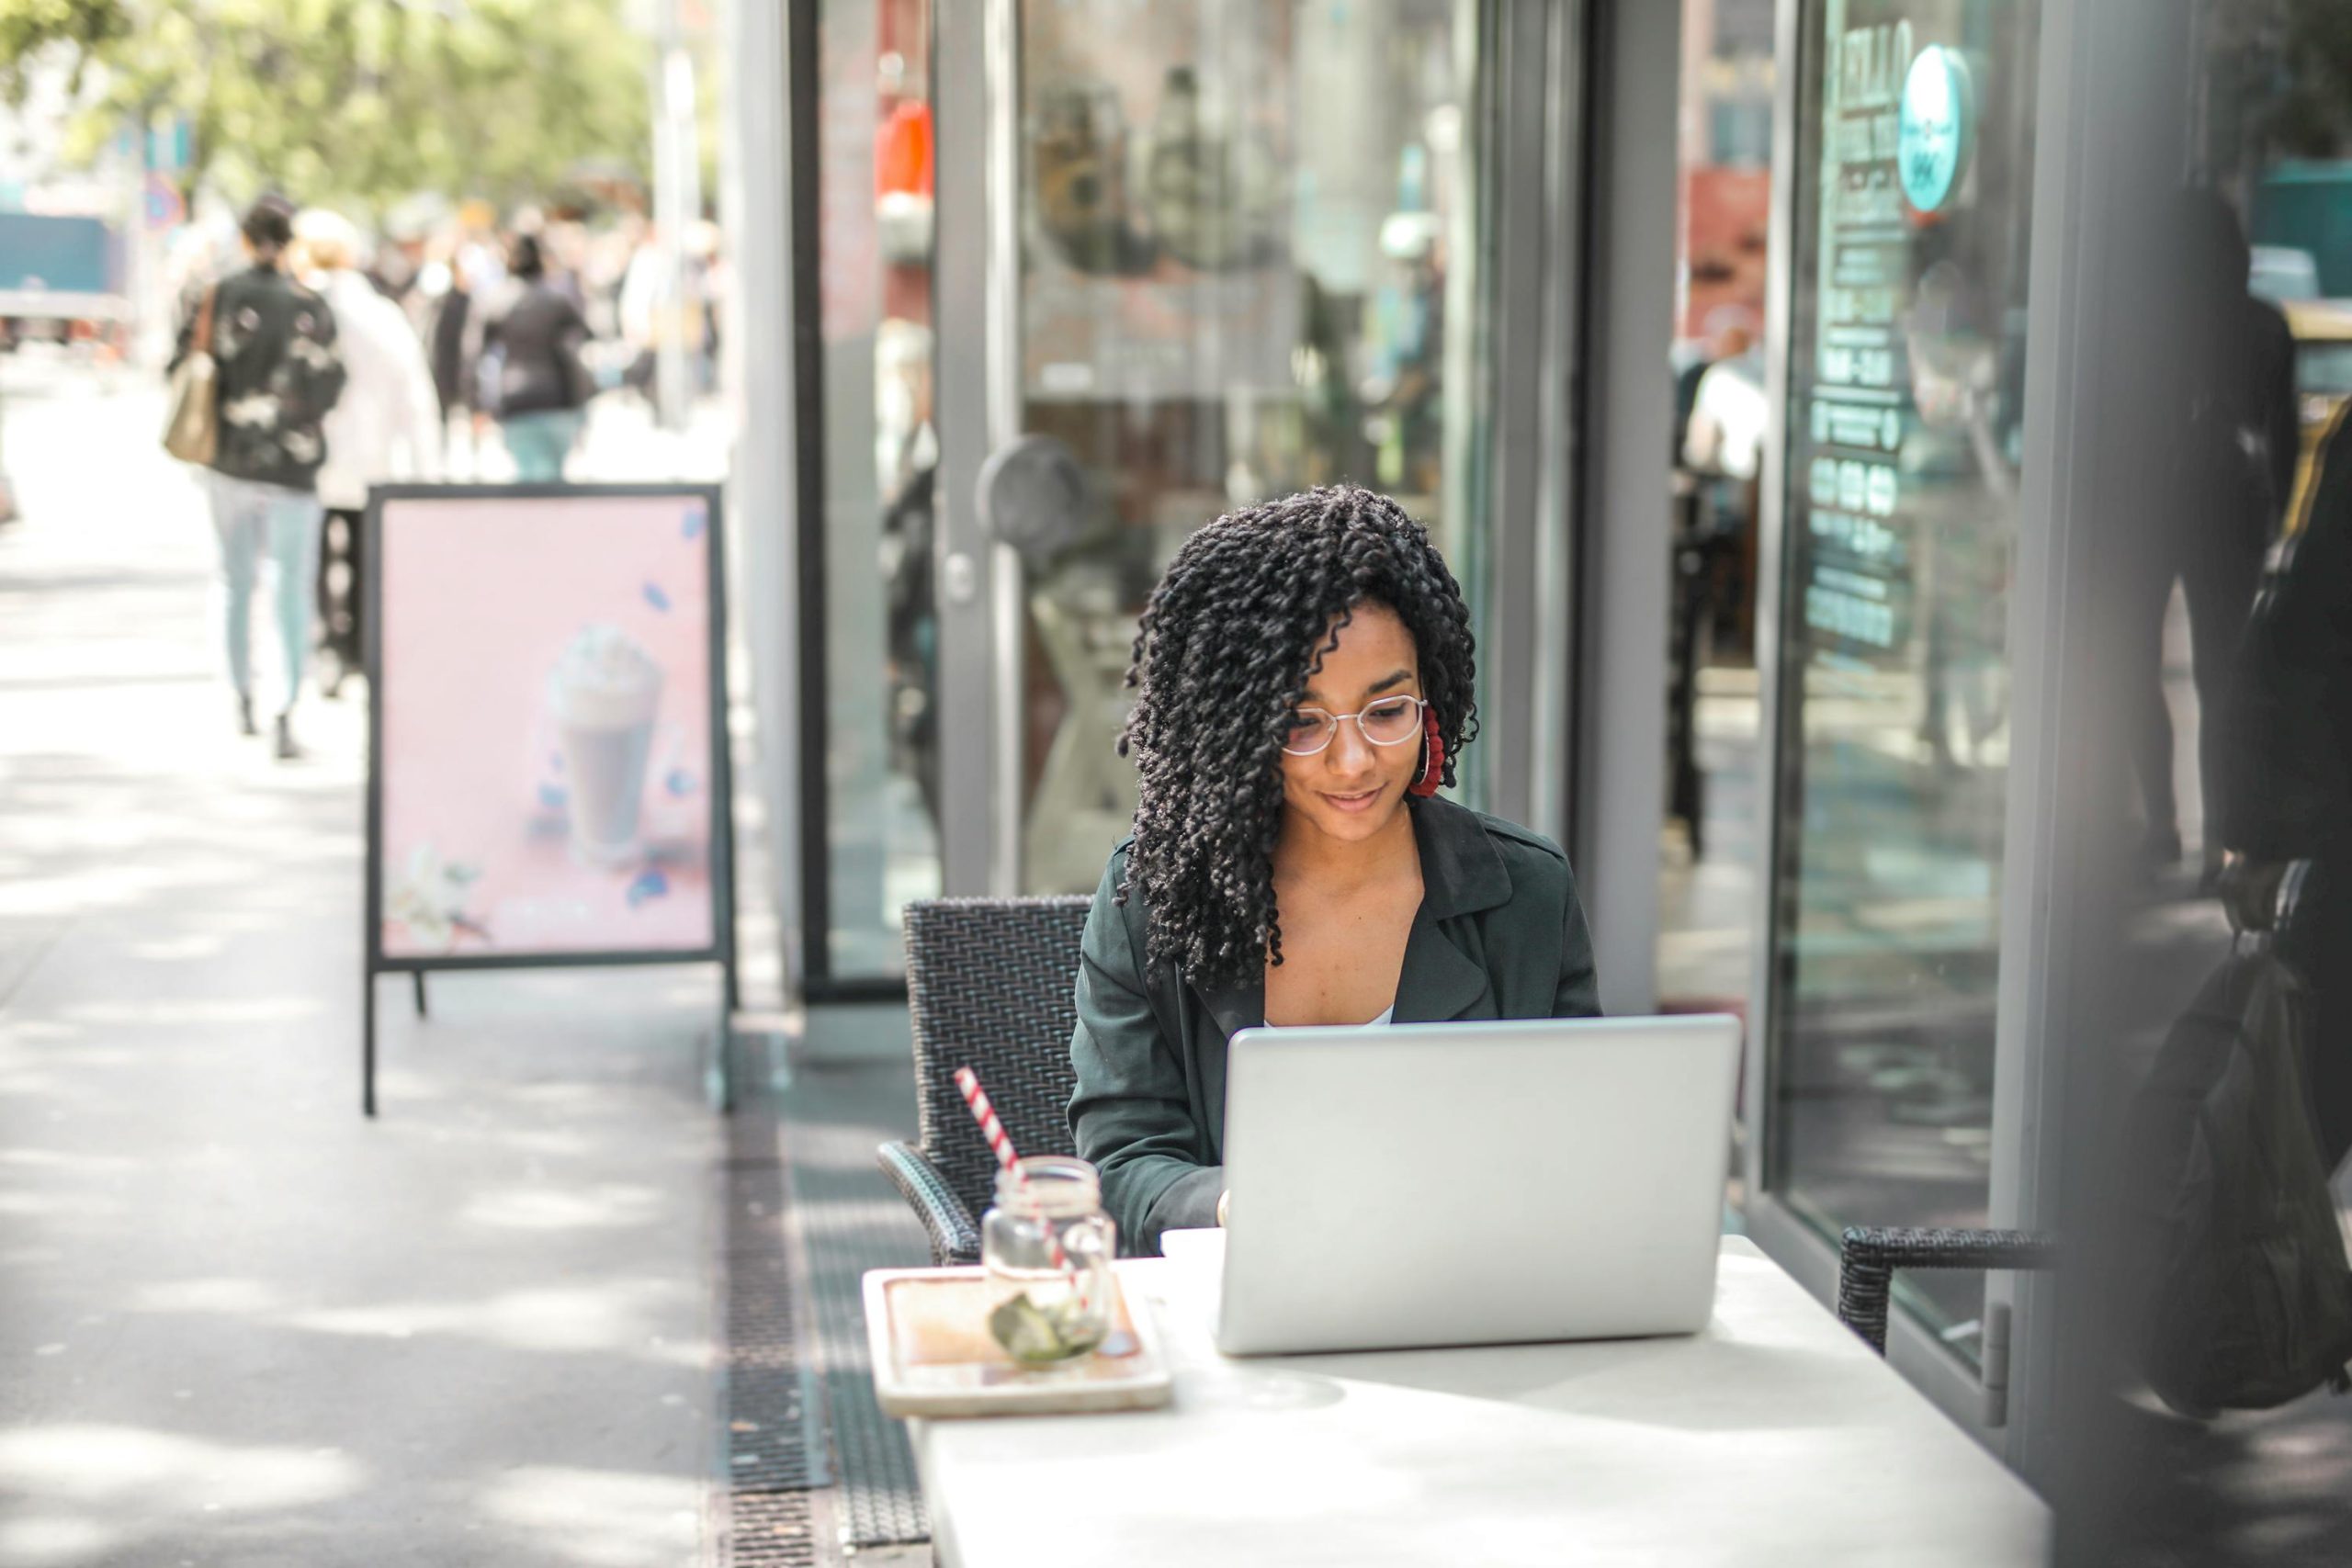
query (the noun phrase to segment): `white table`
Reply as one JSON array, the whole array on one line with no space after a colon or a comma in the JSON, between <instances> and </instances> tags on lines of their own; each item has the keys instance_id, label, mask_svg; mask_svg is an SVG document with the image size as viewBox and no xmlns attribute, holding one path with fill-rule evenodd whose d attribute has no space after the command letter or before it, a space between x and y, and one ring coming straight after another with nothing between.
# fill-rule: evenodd
<instances>
[{"instance_id":1,"label":"white table","mask_svg":"<svg viewBox=\"0 0 2352 1568\"><path fill-rule=\"evenodd\" d=\"M953 1568L1214 1568L1398 1565L1741 1564L1998 1565L2046 1560L2048 1516L2036 1497L1743 1237L1724 1239L1714 1321L1696 1337L1236 1360L1219 1357L1209 1339L1222 1260L1221 1234L1179 1235L1168 1258L1119 1264L1129 1299L1156 1314L1176 1376L1173 1405L1146 1414L910 1422L940 1558Z\"/></svg>"}]
</instances>

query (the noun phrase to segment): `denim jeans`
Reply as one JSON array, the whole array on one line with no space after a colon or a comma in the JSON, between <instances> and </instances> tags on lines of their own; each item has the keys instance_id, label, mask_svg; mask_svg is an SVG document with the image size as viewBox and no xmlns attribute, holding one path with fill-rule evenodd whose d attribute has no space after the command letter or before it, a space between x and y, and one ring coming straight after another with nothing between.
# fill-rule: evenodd
<instances>
[{"instance_id":1,"label":"denim jeans","mask_svg":"<svg viewBox=\"0 0 2352 1568\"><path fill-rule=\"evenodd\" d=\"M266 552L276 571L275 605L286 683L281 713L294 707L310 649L315 570L322 512L315 495L210 471L206 475L215 532L219 538L228 597L226 625L230 672L240 695L252 694L251 608L260 560Z\"/></svg>"},{"instance_id":2,"label":"denim jeans","mask_svg":"<svg viewBox=\"0 0 2352 1568\"><path fill-rule=\"evenodd\" d=\"M553 410L515 415L501 421L501 433L515 465L517 481L526 483L560 482L566 459L585 423L584 410Z\"/></svg>"}]
</instances>

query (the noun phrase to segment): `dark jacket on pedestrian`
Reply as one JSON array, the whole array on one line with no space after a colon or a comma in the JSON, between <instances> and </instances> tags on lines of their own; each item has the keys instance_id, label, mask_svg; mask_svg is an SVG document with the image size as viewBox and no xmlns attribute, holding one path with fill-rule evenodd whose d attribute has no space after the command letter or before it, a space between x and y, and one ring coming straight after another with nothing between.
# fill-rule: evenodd
<instances>
[{"instance_id":1,"label":"dark jacket on pedestrian","mask_svg":"<svg viewBox=\"0 0 2352 1568\"><path fill-rule=\"evenodd\" d=\"M2352 867L2352 405L2340 407L2315 446L2306 491L2289 536L2278 547L2254 604L2232 695L2238 738L2227 818L2219 828L2227 846L2263 861L2322 860Z\"/></svg>"},{"instance_id":2,"label":"dark jacket on pedestrian","mask_svg":"<svg viewBox=\"0 0 2352 1568\"><path fill-rule=\"evenodd\" d=\"M1262 976L1243 987L1196 987L1176 974L1171 962L1146 963L1148 911L1138 891L1122 907L1114 900L1130 847L1123 841L1111 858L1083 931L1071 1053L1077 1085L1069 1114L1079 1154L1099 1168L1104 1206L1118 1224L1124 1251L1154 1256L1167 1229L1213 1226L1221 1192L1227 1044L1235 1031L1264 1024ZM1539 834L1435 797L1410 802L1424 889L1407 942L1393 1013L1395 1022L1593 1016L1599 1011L1592 949L1570 869L1561 851Z\"/></svg>"},{"instance_id":3,"label":"dark jacket on pedestrian","mask_svg":"<svg viewBox=\"0 0 2352 1568\"><path fill-rule=\"evenodd\" d=\"M255 265L213 285L210 352L217 365L218 447L210 467L227 476L311 492L326 450L322 423L344 390L345 371L337 351L335 321L324 299L274 266ZM201 290L187 300L172 367L187 356L205 308Z\"/></svg>"},{"instance_id":4,"label":"dark jacket on pedestrian","mask_svg":"<svg viewBox=\"0 0 2352 1568\"><path fill-rule=\"evenodd\" d=\"M431 310L429 324L429 352L433 378L444 419L454 411L472 407L472 392L469 383L468 344L471 297L462 285L454 283Z\"/></svg>"},{"instance_id":5,"label":"dark jacket on pedestrian","mask_svg":"<svg viewBox=\"0 0 2352 1568\"><path fill-rule=\"evenodd\" d=\"M2321 1140L2321 1162L2332 1171L2352 1150L2352 405L2339 406L2316 446L2290 532L2276 551L2247 625L2232 701L2234 770L2221 822L2210 829L2254 864L2281 870L2293 862L2307 862L2296 914L2278 931L2278 953L2310 985L2312 1049L2306 1063ZM2270 893L2278 880L2255 876L2247 888ZM2258 905L2241 918L2268 913Z\"/></svg>"},{"instance_id":6,"label":"dark jacket on pedestrian","mask_svg":"<svg viewBox=\"0 0 2352 1568\"><path fill-rule=\"evenodd\" d=\"M518 283L514 292L484 318L481 338L481 356L493 363L484 376L495 378L489 412L503 419L528 413L573 410L586 405L590 390L579 352L591 334L576 303L541 279Z\"/></svg>"}]
</instances>

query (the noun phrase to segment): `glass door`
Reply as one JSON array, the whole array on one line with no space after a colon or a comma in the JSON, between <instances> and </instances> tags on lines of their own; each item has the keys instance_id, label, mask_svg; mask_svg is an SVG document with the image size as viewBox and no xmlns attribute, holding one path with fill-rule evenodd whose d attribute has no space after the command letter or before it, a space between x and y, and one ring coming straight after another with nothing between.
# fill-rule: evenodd
<instances>
[{"instance_id":1,"label":"glass door","mask_svg":"<svg viewBox=\"0 0 2352 1568\"><path fill-rule=\"evenodd\" d=\"M933 543L938 444L933 417L933 0L824 0L791 9L795 242L796 499L800 576L802 977L812 1000L853 1000L895 997L902 981L900 908L941 892L938 646Z\"/></svg>"},{"instance_id":2,"label":"glass door","mask_svg":"<svg viewBox=\"0 0 2352 1568\"><path fill-rule=\"evenodd\" d=\"M1480 149L1483 5L1468 0L995 0L939 17L939 378L943 544L939 699L944 875L951 892L1090 893L1133 814L1134 773L1114 745L1127 706L1124 678L1148 591L1185 536L1226 511L1319 484L1350 480L1392 493L1431 529L1473 598L1483 598L1484 279L1487 271Z\"/></svg>"},{"instance_id":3,"label":"glass door","mask_svg":"<svg viewBox=\"0 0 2352 1568\"><path fill-rule=\"evenodd\" d=\"M1991 1218L2000 895L2011 726L2007 602L2028 419L2023 383L2041 6L2032 0L1810 0L1798 83L1788 355L1784 513L1778 733L1769 738L1777 784L1762 1188L1826 1240L1846 1225L1983 1226ZM1963 1360L1978 1358L1984 1330L1985 1276L1958 1271L1904 1278L1897 1300Z\"/></svg>"}]
</instances>

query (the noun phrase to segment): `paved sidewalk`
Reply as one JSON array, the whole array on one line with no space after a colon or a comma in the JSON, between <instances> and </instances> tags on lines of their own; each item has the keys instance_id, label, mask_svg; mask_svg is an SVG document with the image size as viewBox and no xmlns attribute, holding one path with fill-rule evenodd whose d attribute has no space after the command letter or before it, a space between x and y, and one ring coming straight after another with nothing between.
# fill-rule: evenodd
<instances>
[{"instance_id":1,"label":"paved sidewalk","mask_svg":"<svg viewBox=\"0 0 2352 1568\"><path fill-rule=\"evenodd\" d=\"M27 390L24 367L0 362L8 384L4 457L27 517L0 528L0 1561L15 1565L683 1564L703 1561L717 1436L710 1355L718 1124L701 1096L717 980L695 969L435 978L430 1023L413 1020L402 985L385 982L383 1119L368 1125L357 1112L362 707L311 701L299 717L313 758L285 766L234 733L214 634L213 546L194 484L156 449L161 398L135 382L110 396L72 374Z\"/></svg>"}]
</instances>

